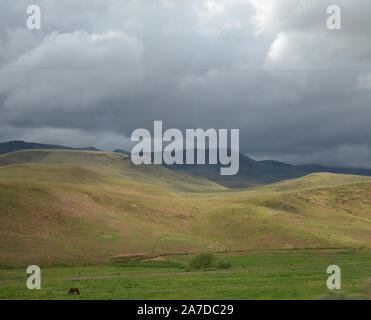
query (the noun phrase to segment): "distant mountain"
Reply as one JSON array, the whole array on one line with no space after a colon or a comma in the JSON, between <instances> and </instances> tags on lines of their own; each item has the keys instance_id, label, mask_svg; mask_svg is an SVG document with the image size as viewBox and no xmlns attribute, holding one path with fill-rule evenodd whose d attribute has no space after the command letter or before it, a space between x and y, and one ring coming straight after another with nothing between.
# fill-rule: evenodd
<instances>
[{"instance_id":1,"label":"distant mountain","mask_svg":"<svg viewBox=\"0 0 371 320\"><path fill-rule=\"evenodd\" d=\"M239 171L237 175L233 176L221 176L220 173L221 164L213 165L207 164L203 165L193 164L195 165L163 165L172 170L182 170L208 179L216 182L221 185L228 187L249 187L276 182L287 179L297 178L306 175L303 170L297 169L293 166L284 163L284 165L274 161L266 164L264 162L256 161L240 153L239 166ZM206 162L208 164L209 153L207 149L205 154ZM195 150L195 157L196 159L197 150Z\"/></svg>"},{"instance_id":2,"label":"distant mountain","mask_svg":"<svg viewBox=\"0 0 371 320\"><path fill-rule=\"evenodd\" d=\"M93 147L89 146L91 147L85 148L75 148L72 150L78 150L93 151L103 151L97 148Z\"/></svg>"},{"instance_id":3,"label":"distant mountain","mask_svg":"<svg viewBox=\"0 0 371 320\"><path fill-rule=\"evenodd\" d=\"M74 148L57 145L46 144L34 143L30 143L23 141L10 141L8 142L0 143L0 154L4 154L7 153L21 150L36 149L50 149L71 150L79 150L96 151L100 151L100 150L93 147L85 148Z\"/></svg>"},{"instance_id":4,"label":"distant mountain","mask_svg":"<svg viewBox=\"0 0 371 320\"><path fill-rule=\"evenodd\" d=\"M220 170L221 164L214 165L204 164L206 165L186 165L169 165L163 164L163 166L169 169L178 171L179 170L187 172L197 176L206 178L223 186L232 188L249 187L272 183L284 180L298 178L311 173L320 172L371 176L371 169L339 167L328 167L316 164L292 165L280 161L270 160L256 161L240 153L240 166L238 174L234 176L220 176ZM0 154L21 150L34 149L51 149L101 151L93 147L87 148L72 148L63 146L35 143L30 143L22 141L9 141L11 142L0 143ZM118 148L114 153L120 153L131 156L129 152ZM208 163L209 154L209 150L205 151L206 164ZM186 152L183 152L183 159L185 164ZM197 150L195 150L195 161L196 163ZM155 156L152 152L152 158Z\"/></svg>"},{"instance_id":5,"label":"distant mountain","mask_svg":"<svg viewBox=\"0 0 371 320\"><path fill-rule=\"evenodd\" d=\"M287 168L291 167L291 165L283 162L272 160L264 160L259 162L262 163L265 165L271 166L274 167L278 167Z\"/></svg>"},{"instance_id":6,"label":"distant mountain","mask_svg":"<svg viewBox=\"0 0 371 320\"><path fill-rule=\"evenodd\" d=\"M320 165L316 165L306 164L308 165L303 165L293 166L304 171L308 173L319 172L324 172L335 173L346 174L359 175L370 176L371 174L371 169L361 168L338 167L328 167Z\"/></svg>"},{"instance_id":7,"label":"distant mountain","mask_svg":"<svg viewBox=\"0 0 371 320\"><path fill-rule=\"evenodd\" d=\"M119 153L120 153L130 156L130 152L120 149L117 149L112 152Z\"/></svg>"},{"instance_id":8,"label":"distant mountain","mask_svg":"<svg viewBox=\"0 0 371 320\"><path fill-rule=\"evenodd\" d=\"M293 179L317 172L322 172L357 175L371 176L371 169L338 167L328 167L316 164L298 165L291 165L280 161L270 160L256 161L240 153L240 168L238 174L234 176L220 176L220 170L221 164L215 165L211 165L207 164L203 165L165 165L165 167L174 170L182 170L196 175L201 176L227 187L249 187L277 182L282 180ZM209 150L206 150L206 163L208 163ZM195 150L195 158L196 156L197 150ZM185 151L184 154L184 163L185 161Z\"/></svg>"}]
</instances>

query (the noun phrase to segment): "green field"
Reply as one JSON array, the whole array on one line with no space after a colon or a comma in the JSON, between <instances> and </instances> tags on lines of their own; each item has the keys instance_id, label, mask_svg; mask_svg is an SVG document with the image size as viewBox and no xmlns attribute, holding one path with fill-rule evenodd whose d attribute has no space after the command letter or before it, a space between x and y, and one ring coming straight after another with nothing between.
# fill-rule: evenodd
<instances>
[{"instance_id":1,"label":"green field","mask_svg":"<svg viewBox=\"0 0 371 320\"><path fill-rule=\"evenodd\" d=\"M370 249L358 249L348 250L339 249L335 250L298 250L246 253L223 253L215 254L218 260L230 261L231 265L230 269L224 270L213 268L201 271L186 272L186 266L192 255L167 256L160 259L92 266L78 267L58 267L42 269L42 290L27 290L25 281L26 277L25 269L6 269L0 270L0 299L159 299L313 299L327 292L326 283L327 275L326 270L330 264L336 264L340 266L342 274L342 291L350 294L355 299L370 299L370 297L362 294L363 284L371 272ZM67 293L70 287L79 287L81 295L68 296Z\"/></svg>"},{"instance_id":2,"label":"green field","mask_svg":"<svg viewBox=\"0 0 371 320\"><path fill-rule=\"evenodd\" d=\"M135 166L125 154L90 151L51 150L27 150L0 155L0 298L66 298L66 288L78 285L84 293L80 298L108 298L113 299L166 298L218 299L313 298L325 291L326 267L337 261L344 272L344 289L348 292L359 292L361 283L371 274L371 177L362 176L316 173L300 178L247 189L229 189L209 180L181 171L172 171L160 166ZM187 259L197 252L223 252L216 255L230 261L232 265L231 269L186 272ZM33 263L43 269L43 288L40 292L25 290L25 268ZM112 261L129 258L139 254L144 261L115 266ZM63 279L70 277L96 275L117 275L121 277L71 280Z\"/></svg>"}]
</instances>

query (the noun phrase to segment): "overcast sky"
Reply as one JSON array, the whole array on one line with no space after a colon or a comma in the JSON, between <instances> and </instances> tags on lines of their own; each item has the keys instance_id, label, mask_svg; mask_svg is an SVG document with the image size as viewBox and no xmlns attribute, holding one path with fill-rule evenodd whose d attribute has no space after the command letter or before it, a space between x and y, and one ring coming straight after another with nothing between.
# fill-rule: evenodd
<instances>
[{"instance_id":1,"label":"overcast sky","mask_svg":"<svg viewBox=\"0 0 371 320\"><path fill-rule=\"evenodd\" d=\"M162 120L166 128L240 128L240 150L255 159L276 159L296 164L305 163L371 167L371 0L227 0L223 1L209 0L145 0L141 1L127 0L0 0L0 141L19 140L77 146L94 146L109 151L118 148L130 149L130 133L137 128L152 128L154 120ZM342 10L342 29L330 31L326 26L326 8L335 2ZM42 30L28 30L26 26L26 9L31 3L41 6ZM41 68L12 68L13 66Z\"/></svg>"}]
</instances>

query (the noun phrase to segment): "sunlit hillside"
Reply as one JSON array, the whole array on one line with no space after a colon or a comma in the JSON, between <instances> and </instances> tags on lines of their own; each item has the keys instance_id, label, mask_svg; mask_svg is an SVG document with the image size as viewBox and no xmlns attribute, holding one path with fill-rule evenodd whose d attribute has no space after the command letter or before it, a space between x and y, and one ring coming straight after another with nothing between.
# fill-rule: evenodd
<instances>
[{"instance_id":1,"label":"sunlit hillside","mask_svg":"<svg viewBox=\"0 0 371 320\"><path fill-rule=\"evenodd\" d=\"M37 262L41 265L99 263L117 256L139 253L154 257L159 254L205 251L312 248L371 247L371 179L367 177L321 173L253 189L239 190L228 189L206 179L178 171L172 171L160 166L134 166L126 154L88 151L43 150L17 151L0 156L0 264L10 266Z\"/></svg>"}]
</instances>

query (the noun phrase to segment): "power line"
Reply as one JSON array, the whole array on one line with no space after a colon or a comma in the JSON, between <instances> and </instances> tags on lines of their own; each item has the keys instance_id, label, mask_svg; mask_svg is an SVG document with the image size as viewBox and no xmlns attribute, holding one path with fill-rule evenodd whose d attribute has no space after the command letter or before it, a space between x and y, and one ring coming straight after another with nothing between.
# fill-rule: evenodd
<instances>
[{"instance_id":1,"label":"power line","mask_svg":"<svg viewBox=\"0 0 371 320\"><path fill-rule=\"evenodd\" d=\"M32 66L0 65L0 69L19 70L69 70L90 71L88 70L97 71L122 71L145 72L183 72L187 71L189 72L204 71L202 72L211 71L238 72L265 73L367 73L371 72L371 70L367 70L325 69L266 69L244 68L228 68L222 67L194 68L146 68L124 67L120 66L116 67L95 67L61 66Z\"/></svg>"}]
</instances>

